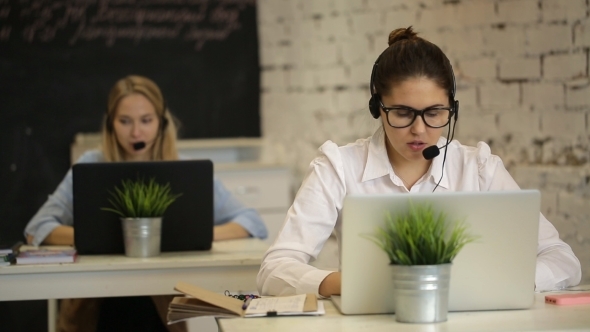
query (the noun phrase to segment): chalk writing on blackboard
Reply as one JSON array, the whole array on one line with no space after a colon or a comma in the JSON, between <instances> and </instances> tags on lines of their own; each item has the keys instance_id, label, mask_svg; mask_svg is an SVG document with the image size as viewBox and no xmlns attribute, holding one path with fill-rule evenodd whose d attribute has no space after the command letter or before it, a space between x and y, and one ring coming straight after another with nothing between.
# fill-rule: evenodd
<instances>
[{"instance_id":1,"label":"chalk writing on blackboard","mask_svg":"<svg viewBox=\"0 0 590 332\"><path fill-rule=\"evenodd\" d=\"M119 42L145 43L154 40L176 40L193 44L196 51L201 50L207 43L226 40L232 33L241 29L241 14L247 9L255 6L256 0L75 0L20 0L14 1L0 0L0 42L16 40L29 44L38 43L50 43L74 46L87 42L102 42L106 48L112 47Z\"/></svg>"}]
</instances>

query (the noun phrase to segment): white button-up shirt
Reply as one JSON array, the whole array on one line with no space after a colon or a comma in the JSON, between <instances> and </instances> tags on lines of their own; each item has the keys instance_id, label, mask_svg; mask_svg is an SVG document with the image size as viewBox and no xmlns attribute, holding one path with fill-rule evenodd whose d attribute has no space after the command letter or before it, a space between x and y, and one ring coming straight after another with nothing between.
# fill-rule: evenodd
<instances>
[{"instance_id":1,"label":"white button-up shirt","mask_svg":"<svg viewBox=\"0 0 590 332\"><path fill-rule=\"evenodd\" d=\"M499 157L492 154L488 145L480 141L476 147L465 146L454 140L448 145L443 177L442 163L444 150L434 159L428 172L408 191L403 182L394 172L388 158L383 129L381 128L372 136L341 147L329 140L319 148L320 155L311 162L308 172L287 215L282 229L275 242L266 253L257 278L258 290L264 295L280 295L310 293L318 294L319 285L327 275L333 272L318 269L308 264L310 260L316 259L333 230L340 239L341 227L341 213L344 197L349 194L367 194L417 192L432 192L440 179L436 192L455 191L519 190L519 186L509 174ZM535 282L537 291L577 285L581 278L581 265L569 246L559 239L558 230L540 213L538 249ZM438 146L444 146L446 139L441 137Z\"/></svg>"}]
</instances>

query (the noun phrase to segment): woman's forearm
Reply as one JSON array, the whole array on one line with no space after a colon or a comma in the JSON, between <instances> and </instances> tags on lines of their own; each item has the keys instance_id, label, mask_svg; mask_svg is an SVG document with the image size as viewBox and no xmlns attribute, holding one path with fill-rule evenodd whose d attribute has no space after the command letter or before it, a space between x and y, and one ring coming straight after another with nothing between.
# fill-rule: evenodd
<instances>
[{"instance_id":1,"label":"woman's forearm","mask_svg":"<svg viewBox=\"0 0 590 332\"><path fill-rule=\"evenodd\" d=\"M321 283L318 290L319 294L325 297L329 297L333 295L340 295L341 291L341 272L335 272L328 275Z\"/></svg>"},{"instance_id":2,"label":"woman's forearm","mask_svg":"<svg viewBox=\"0 0 590 332\"><path fill-rule=\"evenodd\" d=\"M51 245L74 245L74 231L73 227L69 226L58 226L43 240L42 244ZM34 237L30 234L27 238L28 243L32 243Z\"/></svg>"},{"instance_id":3,"label":"woman's forearm","mask_svg":"<svg viewBox=\"0 0 590 332\"><path fill-rule=\"evenodd\" d=\"M214 241L227 240L231 239L244 238L251 236L242 226L236 223L232 222L228 222L228 223L217 226L214 227Z\"/></svg>"}]
</instances>

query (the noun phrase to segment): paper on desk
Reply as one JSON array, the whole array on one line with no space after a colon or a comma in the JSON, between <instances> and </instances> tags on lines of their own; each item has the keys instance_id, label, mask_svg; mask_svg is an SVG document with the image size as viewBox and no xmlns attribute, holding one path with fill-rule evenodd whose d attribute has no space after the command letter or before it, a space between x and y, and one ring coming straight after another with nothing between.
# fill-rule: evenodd
<instances>
[{"instance_id":1,"label":"paper on desk","mask_svg":"<svg viewBox=\"0 0 590 332\"><path fill-rule=\"evenodd\" d=\"M325 313L324 303L320 301L318 301L317 306L317 310L313 311L299 312L280 312L276 315L281 316L316 316L325 315L326 311ZM267 316L267 313L258 313L254 314L246 314L245 317L248 318L259 317L263 317Z\"/></svg>"},{"instance_id":2,"label":"paper on desk","mask_svg":"<svg viewBox=\"0 0 590 332\"><path fill-rule=\"evenodd\" d=\"M303 312L304 305L306 297L306 294L297 295L286 297L269 297L254 299L251 301L246 310L245 315L254 314L265 314L272 311L279 313L294 312L299 313Z\"/></svg>"}]
</instances>

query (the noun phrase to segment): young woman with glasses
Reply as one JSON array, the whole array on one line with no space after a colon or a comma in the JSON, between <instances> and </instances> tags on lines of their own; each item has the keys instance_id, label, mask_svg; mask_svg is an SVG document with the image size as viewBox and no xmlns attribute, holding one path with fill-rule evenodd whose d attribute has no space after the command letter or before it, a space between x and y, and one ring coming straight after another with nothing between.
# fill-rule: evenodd
<instances>
[{"instance_id":1,"label":"young woman with glasses","mask_svg":"<svg viewBox=\"0 0 590 332\"><path fill-rule=\"evenodd\" d=\"M307 174L288 213L282 230L274 244L265 255L257 280L259 291L264 295L279 295L311 293L326 297L340 293L341 276L339 272L321 270L307 264L317 256L334 229L338 237L341 230L341 211L344 197L349 194L405 193L421 192L519 190L518 186L506 169L498 156L491 154L490 147L481 141L475 147L463 145L451 138L459 112L459 104L455 99L455 80L450 62L440 48L417 35L411 28L393 30L389 36L389 46L379 57L373 67L370 84L372 98L368 104L372 117L380 119L382 126L371 137L343 146L328 141L319 148L319 156L312 161ZM568 245L562 241L553 225L540 213L539 240L535 283L537 291L575 285L582 279L580 263Z\"/></svg>"}]
</instances>

